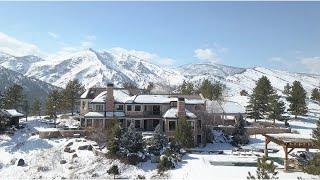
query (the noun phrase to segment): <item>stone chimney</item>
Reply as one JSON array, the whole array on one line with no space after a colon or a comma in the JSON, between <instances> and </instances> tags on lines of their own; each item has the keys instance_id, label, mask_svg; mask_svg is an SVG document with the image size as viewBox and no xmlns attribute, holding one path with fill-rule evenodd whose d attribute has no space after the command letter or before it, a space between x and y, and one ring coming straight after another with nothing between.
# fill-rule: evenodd
<instances>
[{"instance_id":1,"label":"stone chimney","mask_svg":"<svg viewBox=\"0 0 320 180\"><path fill-rule=\"evenodd\" d=\"M177 103L177 114L178 118L181 118L186 116L185 105L185 99L181 97L179 97Z\"/></svg>"},{"instance_id":2,"label":"stone chimney","mask_svg":"<svg viewBox=\"0 0 320 180\"><path fill-rule=\"evenodd\" d=\"M107 112L113 112L114 110L114 102L113 89L113 85L112 83L108 83L107 86L106 100L105 103L106 109L105 107L106 111Z\"/></svg>"}]
</instances>

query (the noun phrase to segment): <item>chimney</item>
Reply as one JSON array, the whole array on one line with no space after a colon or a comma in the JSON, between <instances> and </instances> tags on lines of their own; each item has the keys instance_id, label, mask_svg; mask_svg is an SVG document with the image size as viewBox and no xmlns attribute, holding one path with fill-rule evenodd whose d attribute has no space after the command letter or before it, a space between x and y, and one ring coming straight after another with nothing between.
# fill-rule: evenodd
<instances>
[{"instance_id":1,"label":"chimney","mask_svg":"<svg viewBox=\"0 0 320 180\"><path fill-rule=\"evenodd\" d=\"M112 83L108 83L107 86L106 100L105 104L106 108L105 107L106 111L107 112L113 112L114 110L114 102L113 89L113 85Z\"/></svg>"},{"instance_id":2,"label":"chimney","mask_svg":"<svg viewBox=\"0 0 320 180\"><path fill-rule=\"evenodd\" d=\"M185 99L181 97L178 98L177 107L177 112L178 110L177 114L178 118L181 118L186 116L185 105Z\"/></svg>"}]
</instances>

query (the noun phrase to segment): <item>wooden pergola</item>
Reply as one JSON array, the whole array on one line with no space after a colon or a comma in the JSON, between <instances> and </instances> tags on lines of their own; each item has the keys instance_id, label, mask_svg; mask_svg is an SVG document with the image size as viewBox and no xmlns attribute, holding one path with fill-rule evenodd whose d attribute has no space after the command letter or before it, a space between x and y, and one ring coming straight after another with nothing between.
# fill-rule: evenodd
<instances>
[{"instance_id":1,"label":"wooden pergola","mask_svg":"<svg viewBox=\"0 0 320 180\"><path fill-rule=\"evenodd\" d=\"M311 138L305 137L303 135L299 134L283 133L279 133L281 134L264 134L265 138L265 146L264 153L267 158L268 156L268 147L267 147L270 142L273 142L283 147L285 155L284 160L284 170L287 171L288 169L288 155L296 148L302 148L307 150L305 151L309 151L309 149L314 149L316 148L314 143ZM288 151L289 147L291 149Z\"/></svg>"}]
</instances>

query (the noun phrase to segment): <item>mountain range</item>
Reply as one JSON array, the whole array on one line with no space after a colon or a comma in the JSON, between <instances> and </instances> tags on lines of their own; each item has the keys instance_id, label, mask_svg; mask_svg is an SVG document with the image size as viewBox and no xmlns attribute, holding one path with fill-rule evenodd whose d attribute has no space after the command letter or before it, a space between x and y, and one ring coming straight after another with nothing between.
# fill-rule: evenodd
<instances>
[{"instance_id":1,"label":"mountain range","mask_svg":"<svg viewBox=\"0 0 320 180\"><path fill-rule=\"evenodd\" d=\"M77 79L88 88L94 86L105 86L108 82L112 82L117 86L122 86L124 82L130 82L135 84L141 88L145 87L152 81L159 90L166 91L170 88L174 88L181 84L183 80L190 81L198 84L204 79L208 79L212 81L219 81L225 84L228 90L227 92L229 96L238 95L242 89L251 92L257 80L263 75L267 76L275 88L281 93L286 83L291 83L295 80L300 81L309 94L313 88L320 86L320 75L300 73L296 73L265 68L264 67L242 68L235 67L214 63L194 63L181 66L174 68L163 67L141 58L130 52L126 51L117 51L116 53L111 51L96 51L92 49L88 49L53 58L44 59L33 55L20 57L16 57L5 53L0 53L0 65L11 70L22 74L28 78L33 78L63 88L70 79Z\"/></svg>"}]
</instances>

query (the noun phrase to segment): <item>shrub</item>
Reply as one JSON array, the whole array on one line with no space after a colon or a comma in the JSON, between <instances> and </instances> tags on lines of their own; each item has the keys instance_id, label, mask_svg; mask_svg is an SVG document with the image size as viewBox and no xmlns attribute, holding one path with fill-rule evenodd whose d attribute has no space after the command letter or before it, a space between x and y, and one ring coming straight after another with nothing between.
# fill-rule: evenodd
<instances>
[{"instance_id":1,"label":"shrub","mask_svg":"<svg viewBox=\"0 0 320 180\"><path fill-rule=\"evenodd\" d=\"M120 174L119 170L117 165L114 165L110 167L107 171L107 172L110 176L111 173L114 177L113 177L115 180L115 176Z\"/></svg>"},{"instance_id":2,"label":"shrub","mask_svg":"<svg viewBox=\"0 0 320 180\"><path fill-rule=\"evenodd\" d=\"M167 155L163 155L160 157L160 161L157 168L158 168L158 172L160 173L164 173L163 172L168 170L171 169L175 168L175 164L173 158L171 157L165 156Z\"/></svg>"},{"instance_id":3,"label":"shrub","mask_svg":"<svg viewBox=\"0 0 320 180\"><path fill-rule=\"evenodd\" d=\"M236 130L234 134L233 133L232 141L233 139L234 143L239 144L247 144L249 141L249 136L246 131L245 126L245 122L243 118L241 117L243 116L241 116L238 122L235 127Z\"/></svg>"},{"instance_id":4,"label":"shrub","mask_svg":"<svg viewBox=\"0 0 320 180\"><path fill-rule=\"evenodd\" d=\"M127 155L127 159L129 164L133 165L137 165L141 160L141 159L138 154L134 153L131 153Z\"/></svg>"},{"instance_id":5,"label":"shrub","mask_svg":"<svg viewBox=\"0 0 320 180\"><path fill-rule=\"evenodd\" d=\"M249 171L248 174L247 179L249 180L253 179L253 180L257 179L261 180L268 179L278 179L277 175L278 173L279 172L275 171L276 166L275 166L273 161L267 162L268 161L266 157L264 157L259 159L258 160L256 174L256 176L252 175Z\"/></svg>"}]
</instances>

